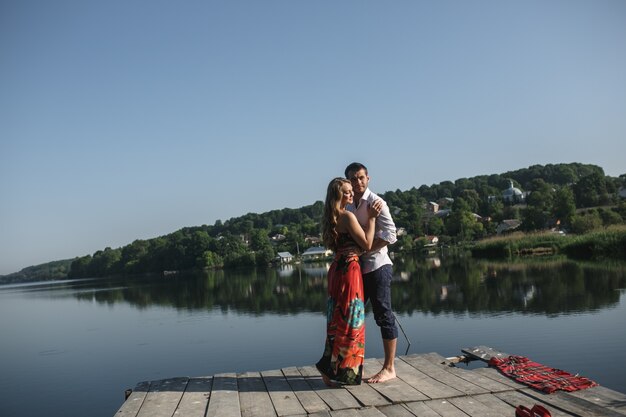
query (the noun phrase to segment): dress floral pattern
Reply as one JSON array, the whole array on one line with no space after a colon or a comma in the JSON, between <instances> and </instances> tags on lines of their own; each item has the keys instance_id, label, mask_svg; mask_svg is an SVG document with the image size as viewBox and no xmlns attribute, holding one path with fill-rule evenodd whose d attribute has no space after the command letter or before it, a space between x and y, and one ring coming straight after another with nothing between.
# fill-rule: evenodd
<instances>
[{"instance_id":1,"label":"dress floral pattern","mask_svg":"<svg viewBox=\"0 0 626 417\"><path fill-rule=\"evenodd\" d=\"M341 254L341 248L329 269L328 277L327 334L324 352L321 359L316 364L317 369L326 376L334 383L340 384L357 385L361 383L364 356L365 340L365 308L363 298L363 284L361 271L357 256ZM349 244L353 246L354 242L348 241L349 237L342 234L339 240L345 243L341 247Z\"/></svg>"}]
</instances>

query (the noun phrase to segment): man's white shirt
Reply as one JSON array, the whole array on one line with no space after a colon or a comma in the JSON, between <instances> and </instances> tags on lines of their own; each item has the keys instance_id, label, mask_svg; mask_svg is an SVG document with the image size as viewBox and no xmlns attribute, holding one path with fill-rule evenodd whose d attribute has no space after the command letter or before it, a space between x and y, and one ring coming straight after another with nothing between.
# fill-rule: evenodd
<instances>
[{"instance_id":1,"label":"man's white shirt","mask_svg":"<svg viewBox=\"0 0 626 417\"><path fill-rule=\"evenodd\" d=\"M368 206L379 199L383 202L383 207L380 215L376 218L375 225L375 237L386 241L392 244L396 242L397 238L395 225L390 214L389 208L386 202L367 188L358 203L358 209L355 204L351 204L346 207L349 211L353 212L362 227L368 225ZM391 265L392 262L388 254L388 248L386 246L378 250L367 252L361 256L362 274L369 273L387 264Z\"/></svg>"}]
</instances>

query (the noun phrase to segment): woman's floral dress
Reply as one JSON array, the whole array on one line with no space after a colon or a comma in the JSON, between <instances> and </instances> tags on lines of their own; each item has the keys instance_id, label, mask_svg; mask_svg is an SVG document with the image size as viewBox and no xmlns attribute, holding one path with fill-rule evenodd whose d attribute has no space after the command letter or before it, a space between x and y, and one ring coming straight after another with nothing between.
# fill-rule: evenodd
<instances>
[{"instance_id":1,"label":"woman's floral dress","mask_svg":"<svg viewBox=\"0 0 626 417\"><path fill-rule=\"evenodd\" d=\"M325 348L322 358L316 364L317 369L329 378L333 383L342 384L357 385L361 383L364 357L365 339L365 310L363 298L363 281L358 256L354 255L354 250L357 246L348 233L341 233L339 237L337 254L328 271L327 333Z\"/></svg>"}]
</instances>

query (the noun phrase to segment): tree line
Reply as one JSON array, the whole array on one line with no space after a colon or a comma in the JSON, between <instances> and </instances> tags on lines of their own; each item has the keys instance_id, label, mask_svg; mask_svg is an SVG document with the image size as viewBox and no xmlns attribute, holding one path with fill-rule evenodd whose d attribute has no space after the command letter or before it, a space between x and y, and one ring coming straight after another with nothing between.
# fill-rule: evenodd
<instances>
[{"instance_id":1,"label":"tree line","mask_svg":"<svg viewBox=\"0 0 626 417\"><path fill-rule=\"evenodd\" d=\"M30 282L52 280L60 280L67 279L73 259L67 259L65 260L60 260L27 267L17 272L6 275L0 276L0 283L4 284Z\"/></svg>"},{"instance_id":2,"label":"tree line","mask_svg":"<svg viewBox=\"0 0 626 417\"><path fill-rule=\"evenodd\" d=\"M397 225L406 228L408 234L400 238L399 247L410 250L416 246L414 236L437 235L440 243L455 243L471 241L496 234L498 225L505 220L513 219L521 222L519 229L527 232L554 228L580 234L602 227L626 222L626 202L618 196L618 190L626 185L626 175L615 177L606 176L599 166L576 163L563 164L535 165L528 168L497 174L458 179L454 182L446 181L430 186L425 185L406 191L387 192L382 195L391 207L396 207L395 221ZM524 201L506 202L501 193L509 187L510 181L516 187L524 191ZM445 217L429 215L425 206L430 201L442 203L449 212Z\"/></svg>"},{"instance_id":3,"label":"tree line","mask_svg":"<svg viewBox=\"0 0 626 417\"><path fill-rule=\"evenodd\" d=\"M626 175L615 177L606 176L602 168L587 163L537 165L500 174L484 175L416 187L403 191L399 190L383 192L374 190L385 199L390 207L396 226L404 232L393 247L394 251L412 251L423 247L426 235L436 235L444 245L471 241L494 235L498 224L507 219L518 219L521 223L519 229L526 231L543 230L555 226L572 233L583 233L603 226L626 223L626 202L617 195L620 188L626 186ZM0 277L3 282L41 279L42 271L54 272L54 278L100 277L114 275L258 265L265 265L274 260L278 252L289 252L295 255L318 243L313 238L319 237L323 203L318 201L310 205L295 209L287 208L274 210L260 214L250 213L224 221L217 220L214 224L183 228L170 234L150 239L141 239L119 248L107 248L70 261L62 261L26 268L18 273ZM523 204L504 201L501 194L511 183L528 194ZM447 215L437 217L427 209L429 202L437 202ZM36 271L37 277L30 276Z\"/></svg>"},{"instance_id":4,"label":"tree line","mask_svg":"<svg viewBox=\"0 0 626 417\"><path fill-rule=\"evenodd\" d=\"M557 225L573 233L582 233L604 225L626 223L626 203L618 197L618 190L626 184L626 174L616 178L605 175L599 166L577 163L562 164L536 165L502 174L484 175L427 185L405 191L398 190L379 193L389 204L397 227L402 228L404 233L394 247L395 251L410 251L421 247L420 237L427 235L438 235L441 242L451 244L473 240L495 234L497 225L505 219L517 219L521 221L521 229L526 231L541 230ZM72 262L68 276L72 278L169 271L240 266L267 265L282 251L296 254L315 244L306 237L319 237L323 203L319 200L313 204L296 209L287 208L259 214L251 213L225 221L217 220L215 224L184 228L168 235L146 240L138 240L118 249L105 248L91 255L78 258ZM502 193L511 182L528 194L524 205L503 201ZM429 215L427 204L432 201L441 202L447 213L446 217Z\"/></svg>"},{"instance_id":5,"label":"tree line","mask_svg":"<svg viewBox=\"0 0 626 417\"><path fill-rule=\"evenodd\" d=\"M130 274L210 268L263 265L270 263L280 251L291 251L295 254L298 248L304 249L311 245L304 240L306 236L319 236L319 224L323 210L323 202L317 202L311 205L297 209L286 208L261 214L251 213L223 222L219 220L213 225L204 225L196 227L187 227L167 235L147 240L136 240L130 244L117 249L106 248L89 255L78 258L72 263L69 274L69 278L88 277L97 277L122 274ZM271 236L281 236L281 240L273 241Z\"/></svg>"}]
</instances>

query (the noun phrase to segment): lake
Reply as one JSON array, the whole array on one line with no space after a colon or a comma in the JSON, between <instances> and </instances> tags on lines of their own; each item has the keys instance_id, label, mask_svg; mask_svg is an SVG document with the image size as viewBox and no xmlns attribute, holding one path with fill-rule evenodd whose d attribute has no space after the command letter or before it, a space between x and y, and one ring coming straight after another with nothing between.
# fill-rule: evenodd
<instances>
[{"instance_id":1,"label":"lake","mask_svg":"<svg viewBox=\"0 0 626 417\"><path fill-rule=\"evenodd\" d=\"M69 416L112 417L123 402L125 389L133 388L137 382L179 376L206 376L218 373L268 370L291 366L313 365L322 353L325 334L325 288L327 264L302 264L277 268L102 279L89 279L0 286L0 416ZM535 361L586 376L614 390L626 392L626 380L620 362L626 348L626 265L622 263L581 263L560 259L505 262L486 262L462 257L420 258L395 258L392 292L394 309L402 327L398 341L398 354L436 352L446 356L458 356L464 346L487 345L506 352L527 356ZM366 357L384 357L379 333L368 306Z\"/></svg>"}]
</instances>

